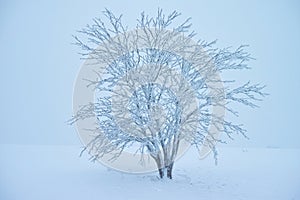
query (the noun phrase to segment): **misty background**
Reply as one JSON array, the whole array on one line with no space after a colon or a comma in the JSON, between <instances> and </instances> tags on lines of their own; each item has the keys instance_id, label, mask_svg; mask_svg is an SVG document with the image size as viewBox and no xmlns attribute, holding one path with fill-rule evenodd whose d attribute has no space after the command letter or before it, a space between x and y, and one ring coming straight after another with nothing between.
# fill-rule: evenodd
<instances>
[{"instance_id":1,"label":"misty background","mask_svg":"<svg viewBox=\"0 0 300 200\"><path fill-rule=\"evenodd\" d=\"M73 126L69 126L66 122L72 115L72 100L73 84L80 67L83 63L78 54L80 49L72 44L73 40L72 35L87 24L91 24L94 17L103 17L102 12L106 7L118 15L123 13L123 23L127 24L129 28L134 28L140 13L144 11L152 16L156 14L158 8L162 8L166 14L176 10L182 13L181 20L192 17L193 29L197 34L196 38L210 41L218 39L216 47L220 48L230 46L236 48L242 44L250 44L248 51L257 59L250 62L252 70L229 73L227 77L240 80L242 84L249 80L267 85L266 91L271 94L263 102L259 102L260 108L254 110L243 106L237 107L240 112L240 117L233 120L238 123L243 123L248 131L249 141L238 135L234 141L228 140L229 146L250 147L300 148L299 114L300 110L300 82L299 78L300 70L299 62L300 42L300 4L297 0L263 1L258 0L248 1L229 0L225 1L198 1L151 0L146 1L136 0L122 0L80 1L70 0L60 1L56 0L48 1L30 0L26 1L14 0L9 1L0 0L0 89L1 93L0 104L1 119L0 144L51 145L79 145L80 141Z\"/></svg>"}]
</instances>

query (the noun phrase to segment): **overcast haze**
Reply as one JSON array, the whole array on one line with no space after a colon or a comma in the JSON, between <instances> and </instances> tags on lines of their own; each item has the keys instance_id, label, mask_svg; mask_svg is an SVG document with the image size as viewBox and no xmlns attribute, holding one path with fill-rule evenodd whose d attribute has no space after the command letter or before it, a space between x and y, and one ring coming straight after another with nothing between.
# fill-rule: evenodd
<instances>
[{"instance_id":1,"label":"overcast haze","mask_svg":"<svg viewBox=\"0 0 300 200\"><path fill-rule=\"evenodd\" d=\"M250 44L249 51L257 59L251 62L252 70L239 73L226 74L226 76L235 77L244 82L251 80L267 85L267 92L271 94L264 101L259 103L260 108L255 110L241 107L240 118L236 120L245 124L250 140L239 137L228 145L252 147L273 147L300 148L299 124L300 98L299 92L300 82L298 77L300 73L299 61L300 43L300 2L290 0L272 1L236 1L232 0L222 1L166 1L142 1L138 0L106 1L40 1L36 0L20 1L2 1L0 3L0 53L1 63L0 82L1 98L0 102L1 116L1 135L0 144L76 144L80 143L74 128L64 122L72 116L72 98L73 82L82 63L77 53L80 49L70 44L73 42L71 35L92 21L92 18L101 16L101 11L105 8L111 9L115 14L124 14L124 24L128 24L130 28L134 28L135 20L142 10L153 15L160 6L166 13L176 10L182 13L181 19L192 17L193 29L198 33L197 38L209 41L218 39L217 47L231 46L236 47L241 44Z\"/></svg>"}]
</instances>

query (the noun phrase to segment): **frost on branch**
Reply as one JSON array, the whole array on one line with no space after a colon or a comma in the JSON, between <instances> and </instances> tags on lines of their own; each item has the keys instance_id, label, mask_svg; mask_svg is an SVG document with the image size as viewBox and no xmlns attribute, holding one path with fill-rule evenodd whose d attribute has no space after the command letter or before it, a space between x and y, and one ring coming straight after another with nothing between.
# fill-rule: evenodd
<instances>
[{"instance_id":1,"label":"frost on branch","mask_svg":"<svg viewBox=\"0 0 300 200\"><path fill-rule=\"evenodd\" d=\"M156 17L150 17L143 12L138 19L135 29L130 30L122 24L122 16L116 16L109 10L103 11L104 19L95 18L92 25L88 25L78 33L84 35L83 40L74 35L76 43L82 50L81 56L99 67L95 72L98 78L94 79L85 78L87 87L93 89L95 96L94 100L79 108L70 121L71 124L90 118L96 118L97 124L95 128L90 129L93 138L86 145L84 150L89 152L92 160L97 160L110 153L112 161L118 158L129 146L136 145L136 151L142 155L148 154L156 163L161 179L166 174L168 178L172 178L172 169L181 144L185 142L193 145L200 149L205 146L212 150L216 158L217 152L215 146L217 142L224 142L219 139L219 133L225 133L229 138L233 138L236 133L246 136L246 131L240 124L236 124L224 118L226 111L238 117L238 112L229 106L236 103L255 108L257 102L267 95L263 90L264 86L248 82L236 88L231 88L232 81L221 79L219 74L227 70L244 70L249 68L247 62L252 59L245 46L241 46L234 50L230 48L219 49L214 46L217 41L209 42L195 39L196 35L194 31L190 31L191 25L190 18L178 24L176 20L181 14L175 11L166 16L160 8Z\"/></svg>"}]
</instances>

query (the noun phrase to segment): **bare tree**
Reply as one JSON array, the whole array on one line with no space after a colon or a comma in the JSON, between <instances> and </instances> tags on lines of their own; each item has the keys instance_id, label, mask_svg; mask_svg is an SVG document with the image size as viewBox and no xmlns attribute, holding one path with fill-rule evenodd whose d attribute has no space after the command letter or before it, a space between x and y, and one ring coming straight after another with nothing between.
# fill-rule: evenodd
<instances>
[{"instance_id":1,"label":"bare tree","mask_svg":"<svg viewBox=\"0 0 300 200\"><path fill-rule=\"evenodd\" d=\"M234 50L230 48L219 49L214 47L215 41L209 43L202 40L195 41L195 32L190 31L191 25L190 18L181 23L176 25L175 20L181 14L175 11L166 16L160 8L156 17L150 17L142 12L137 22L135 29L129 31L122 23L122 16L116 16L109 10L104 11L104 20L98 18L94 19L94 23L78 32L86 36L82 40L75 36L76 44L82 48L82 56L86 59L92 60L95 64L100 63L105 66L97 71L98 79L94 80L87 79L87 85L95 90L95 101L81 107L74 115L70 121L71 124L92 117L97 117L97 127L91 130L95 136L84 148L91 154L93 160L97 160L106 154L113 152L112 159L117 159L125 149L133 144L138 145L137 151L143 154L147 152L156 162L160 178L166 176L171 179L173 166L181 142L185 141L197 147L207 146L213 151L216 159L217 153L215 143L222 142L219 138L219 133L226 133L230 139L236 134L241 134L246 137L246 131L242 125L236 124L224 118L225 110L237 117L239 113L231 107L233 102L252 107L257 107L254 101L259 101L268 94L263 92L264 86L248 82L233 89L234 80L221 80L219 73L228 70L240 70L249 69L247 62L253 58L245 50L246 46L241 46Z\"/></svg>"}]
</instances>

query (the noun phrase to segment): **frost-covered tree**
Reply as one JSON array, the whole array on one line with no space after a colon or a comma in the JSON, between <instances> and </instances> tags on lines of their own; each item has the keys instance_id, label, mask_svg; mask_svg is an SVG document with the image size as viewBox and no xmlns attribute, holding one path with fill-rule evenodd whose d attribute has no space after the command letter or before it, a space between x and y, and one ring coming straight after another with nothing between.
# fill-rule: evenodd
<instances>
[{"instance_id":1,"label":"frost-covered tree","mask_svg":"<svg viewBox=\"0 0 300 200\"><path fill-rule=\"evenodd\" d=\"M227 70L240 70L249 69L247 62L253 58L245 50L246 46L241 46L236 49L228 48L221 49L214 47L216 41L206 42L202 40L196 40L196 34L191 29L190 18L178 24L176 19L181 15L175 11L166 16L160 8L156 17L150 17L143 12L137 20L137 26L130 30L122 24L122 16L115 16L110 10L105 10L103 19L95 18L92 24L78 32L85 36L80 38L74 36L76 44L82 48L82 56L99 67L95 72L98 78L93 80L86 77L88 88L92 88L95 93L94 101L86 104L77 109L69 123L72 124L92 117L98 119L95 128L87 127L92 129L93 137L86 145L84 150L89 152L94 161L107 154L111 154L112 160L116 159L129 147L133 145L141 155L148 154L156 163L160 178L166 176L171 179L174 162L181 144L186 143L193 145L198 149L206 147L212 150L216 158L217 152L215 146L217 142L222 142L219 138L219 133L225 133L229 138L233 138L235 134L245 135L246 131L240 124L235 124L225 118L225 111L238 117L238 113L231 105L235 103L257 108L256 102L267 94L263 92L264 86L247 82L236 87L233 80L222 80L219 75Z\"/></svg>"}]
</instances>

